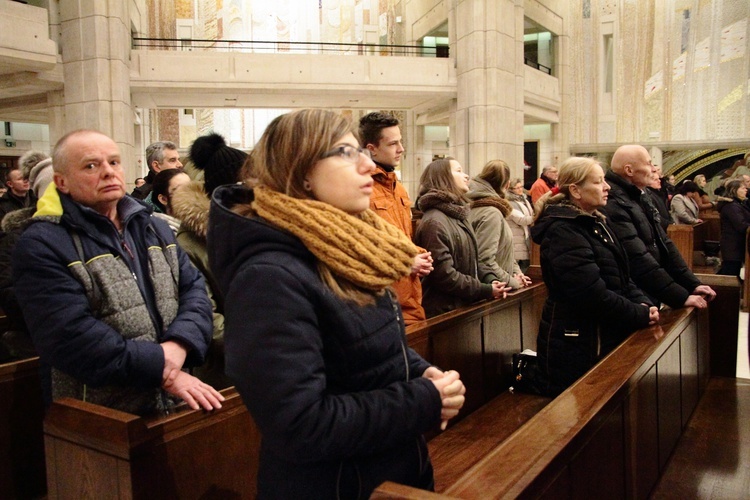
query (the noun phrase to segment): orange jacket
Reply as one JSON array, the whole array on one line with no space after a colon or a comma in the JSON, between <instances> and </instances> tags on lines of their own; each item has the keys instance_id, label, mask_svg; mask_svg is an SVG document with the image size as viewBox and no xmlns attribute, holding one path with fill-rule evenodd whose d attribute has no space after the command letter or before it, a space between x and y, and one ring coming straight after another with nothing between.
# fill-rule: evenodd
<instances>
[{"instance_id":1,"label":"orange jacket","mask_svg":"<svg viewBox=\"0 0 750 500\"><path fill-rule=\"evenodd\" d=\"M535 204L538 199L546 193L551 190L544 178L540 178L535 181L531 187L529 192L532 200L532 204Z\"/></svg>"},{"instance_id":2,"label":"orange jacket","mask_svg":"<svg viewBox=\"0 0 750 500\"><path fill-rule=\"evenodd\" d=\"M411 212L411 202L406 190L397 178L395 172L385 172L379 165L376 172L372 175L374 181L373 190L370 200L370 208L387 221L399 228L411 239L412 235ZM425 313L421 304L422 298L422 292L420 280L416 275L410 275L396 282L392 286L398 296L402 309L404 320L406 325L425 319Z\"/></svg>"}]
</instances>

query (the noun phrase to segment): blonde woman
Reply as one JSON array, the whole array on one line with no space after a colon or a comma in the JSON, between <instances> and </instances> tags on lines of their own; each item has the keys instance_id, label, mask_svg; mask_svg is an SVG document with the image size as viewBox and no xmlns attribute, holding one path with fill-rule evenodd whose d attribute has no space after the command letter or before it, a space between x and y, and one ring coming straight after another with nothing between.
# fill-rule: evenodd
<instances>
[{"instance_id":1,"label":"blonde woman","mask_svg":"<svg viewBox=\"0 0 750 500\"><path fill-rule=\"evenodd\" d=\"M531 231L533 240L540 245L542 274L549 293L543 309L537 340L538 360L542 375L547 380L547 395L556 396L592 367L631 333L658 321L658 310L645 295L630 279L627 255L598 209L606 205L609 189L601 166L594 159L573 157L565 161L559 168L558 187L540 201L540 213Z\"/></svg>"}]
</instances>

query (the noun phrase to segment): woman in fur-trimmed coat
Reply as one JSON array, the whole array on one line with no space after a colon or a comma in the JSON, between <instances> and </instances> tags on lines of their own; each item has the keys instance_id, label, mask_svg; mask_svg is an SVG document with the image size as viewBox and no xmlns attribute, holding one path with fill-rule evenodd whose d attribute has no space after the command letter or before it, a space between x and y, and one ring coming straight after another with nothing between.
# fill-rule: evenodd
<instances>
[{"instance_id":1,"label":"woman in fur-trimmed coat","mask_svg":"<svg viewBox=\"0 0 750 500\"><path fill-rule=\"evenodd\" d=\"M170 202L172 211L181 222L176 238L178 243L205 278L208 295L212 303L213 315L213 335L206 362L203 366L195 368L193 372L195 376L217 388L224 388L232 385L224 373L224 302L214 276L209 267L206 241L210 201L205 192L203 182L193 181L188 185L183 187L175 192Z\"/></svg>"},{"instance_id":2,"label":"woman in fur-trimmed coat","mask_svg":"<svg viewBox=\"0 0 750 500\"><path fill-rule=\"evenodd\" d=\"M245 152L228 146L222 136L216 133L210 133L195 140L190 150L190 157L196 169L203 172L203 181L194 181L174 192L170 200L170 208L174 216L182 222L176 236L179 245L184 249L192 262L204 276L213 310L213 338L205 364L193 371L196 376L215 387L222 388L232 385L225 373L224 352L224 300L214 275L209 266L207 250L207 231L211 196L218 186L237 183L240 178L240 171L247 157Z\"/></svg>"}]
</instances>

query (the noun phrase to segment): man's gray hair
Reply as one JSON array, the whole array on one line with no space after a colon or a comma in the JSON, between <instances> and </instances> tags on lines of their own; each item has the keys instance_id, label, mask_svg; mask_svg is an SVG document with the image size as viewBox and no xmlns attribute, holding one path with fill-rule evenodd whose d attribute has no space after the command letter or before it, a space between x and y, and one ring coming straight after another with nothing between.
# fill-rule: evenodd
<instances>
[{"instance_id":1,"label":"man's gray hair","mask_svg":"<svg viewBox=\"0 0 750 500\"><path fill-rule=\"evenodd\" d=\"M164 150L177 150L178 148L176 144L170 141L159 141L151 144L146 148L146 159L149 170L152 170L152 164L155 160L158 164L162 162L164 157Z\"/></svg>"}]
</instances>

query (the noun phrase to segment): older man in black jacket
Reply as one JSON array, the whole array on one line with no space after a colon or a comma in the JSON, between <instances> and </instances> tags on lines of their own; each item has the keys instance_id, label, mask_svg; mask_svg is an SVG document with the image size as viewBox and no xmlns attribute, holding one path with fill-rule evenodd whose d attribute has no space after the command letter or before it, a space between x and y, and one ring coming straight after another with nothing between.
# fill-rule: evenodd
<instances>
[{"instance_id":1,"label":"older man in black jacket","mask_svg":"<svg viewBox=\"0 0 750 500\"><path fill-rule=\"evenodd\" d=\"M607 206L600 210L606 214L609 225L616 233L628 255L633 282L657 302L662 302L673 308L688 306L703 308L715 297L715 293L708 285L703 285L687 266L677 249L660 224L660 216L651 199L644 191L652 180L655 170L648 151L640 145L626 145L619 147L613 156L610 169L605 176L610 188Z\"/></svg>"}]
</instances>

